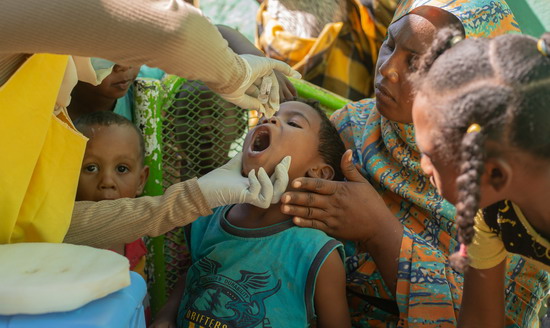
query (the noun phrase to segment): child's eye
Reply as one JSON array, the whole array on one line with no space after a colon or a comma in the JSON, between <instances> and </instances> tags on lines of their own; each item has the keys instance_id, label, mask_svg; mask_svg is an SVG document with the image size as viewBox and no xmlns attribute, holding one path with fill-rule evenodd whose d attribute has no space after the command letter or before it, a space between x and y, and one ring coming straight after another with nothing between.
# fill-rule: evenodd
<instances>
[{"instance_id":1,"label":"child's eye","mask_svg":"<svg viewBox=\"0 0 550 328\"><path fill-rule=\"evenodd\" d=\"M84 169L86 172L94 173L92 172L97 172L99 170L98 166L94 164L92 164L85 166Z\"/></svg>"},{"instance_id":2,"label":"child's eye","mask_svg":"<svg viewBox=\"0 0 550 328\"><path fill-rule=\"evenodd\" d=\"M122 173L124 173L129 172L129 168L128 167L123 165L119 165L118 167L117 165L117 172Z\"/></svg>"},{"instance_id":3,"label":"child's eye","mask_svg":"<svg viewBox=\"0 0 550 328\"><path fill-rule=\"evenodd\" d=\"M302 128L299 124L293 121L289 121L287 124L294 127L298 128Z\"/></svg>"}]
</instances>

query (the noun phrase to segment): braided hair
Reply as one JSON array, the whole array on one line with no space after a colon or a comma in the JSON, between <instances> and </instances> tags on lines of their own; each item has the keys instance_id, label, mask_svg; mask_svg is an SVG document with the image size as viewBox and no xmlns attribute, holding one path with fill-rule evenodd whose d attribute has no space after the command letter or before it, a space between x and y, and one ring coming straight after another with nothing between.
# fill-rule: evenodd
<instances>
[{"instance_id":1,"label":"braided hair","mask_svg":"<svg viewBox=\"0 0 550 328\"><path fill-rule=\"evenodd\" d=\"M494 151L489 152L485 146L487 141L493 141L525 151L541 159L550 159L550 73L550 33L545 33L539 41L525 35L505 35L490 39L468 39L460 41L460 31L445 29L439 33L431 47L417 63L417 70L411 78L416 91L426 95L441 114L435 117L440 128L435 147L449 161L459 161L459 174L457 178L458 198L456 205L456 219L461 250L450 257L451 265L457 270L463 272L467 267L469 261L465 248L471 243L474 236L474 217L479 209L480 181L486 158L497 155Z\"/></svg>"}]
</instances>

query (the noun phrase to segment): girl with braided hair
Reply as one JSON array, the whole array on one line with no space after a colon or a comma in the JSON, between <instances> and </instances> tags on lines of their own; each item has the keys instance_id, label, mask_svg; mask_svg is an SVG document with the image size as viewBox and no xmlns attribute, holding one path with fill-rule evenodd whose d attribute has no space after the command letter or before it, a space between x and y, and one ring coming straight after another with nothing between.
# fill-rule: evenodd
<instances>
[{"instance_id":1,"label":"girl with braided hair","mask_svg":"<svg viewBox=\"0 0 550 328\"><path fill-rule=\"evenodd\" d=\"M510 291L504 285L516 273L504 271L507 253L521 254L524 267L534 267L541 270L541 274L550 269L550 149L550 33L546 33L538 41L526 35L507 35L489 39L462 39L458 31L446 30L440 33L429 50L420 60L419 69L413 77L417 92L413 106L413 121L415 125L417 145L422 154L421 166L441 195L455 205L460 246L459 251L451 256L451 263L458 271L465 271L463 299L458 322L460 326L503 327L505 318L505 298Z\"/></svg>"}]
</instances>

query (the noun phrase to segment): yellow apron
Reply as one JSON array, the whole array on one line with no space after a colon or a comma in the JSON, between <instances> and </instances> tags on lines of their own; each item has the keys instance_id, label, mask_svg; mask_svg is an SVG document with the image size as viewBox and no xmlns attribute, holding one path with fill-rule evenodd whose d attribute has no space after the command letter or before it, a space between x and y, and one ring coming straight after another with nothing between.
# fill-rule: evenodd
<instances>
[{"instance_id":1,"label":"yellow apron","mask_svg":"<svg viewBox=\"0 0 550 328\"><path fill-rule=\"evenodd\" d=\"M62 242L70 223L82 160L87 139L75 130L65 111L56 117L53 112L60 86L67 66L68 56L44 54L37 54L30 57L8 81L0 89L0 244L22 242Z\"/></svg>"}]
</instances>

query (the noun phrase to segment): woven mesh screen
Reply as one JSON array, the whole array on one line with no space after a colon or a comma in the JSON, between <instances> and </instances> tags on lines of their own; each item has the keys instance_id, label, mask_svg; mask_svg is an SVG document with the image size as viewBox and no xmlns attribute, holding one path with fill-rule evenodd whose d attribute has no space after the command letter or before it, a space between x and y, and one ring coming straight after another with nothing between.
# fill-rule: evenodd
<instances>
[{"instance_id":1,"label":"woven mesh screen","mask_svg":"<svg viewBox=\"0 0 550 328\"><path fill-rule=\"evenodd\" d=\"M163 187L166 188L175 183L195 177L199 177L224 164L237 153L241 150L243 141L249 125L249 112L227 102L204 86L201 82L193 81L185 81L163 109L162 118L162 145ZM166 265L166 277L167 293L171 291L179 276L181 271L186 269L190 264L190 257L185 244L184 229L180 228L167 233L165 237L164 253Z\"/></svg>"},{"instance_id":2,"label":"woven mesh screen","mask_svg":"<svg viewBox=\"0 0 550 328\"><path fill-rule=\"evenodd\" d=\"M189 81L183 84L176 94L173 102L166 111L163 116L164 125L163 138L164 147L163 151L164 175L164 188L176 182L204 174L217 167L224 164L242 148L242 141L248 125L248 115L246 111L227 102L209 90L201 82Z\"/></svg>"}]
</instances>

